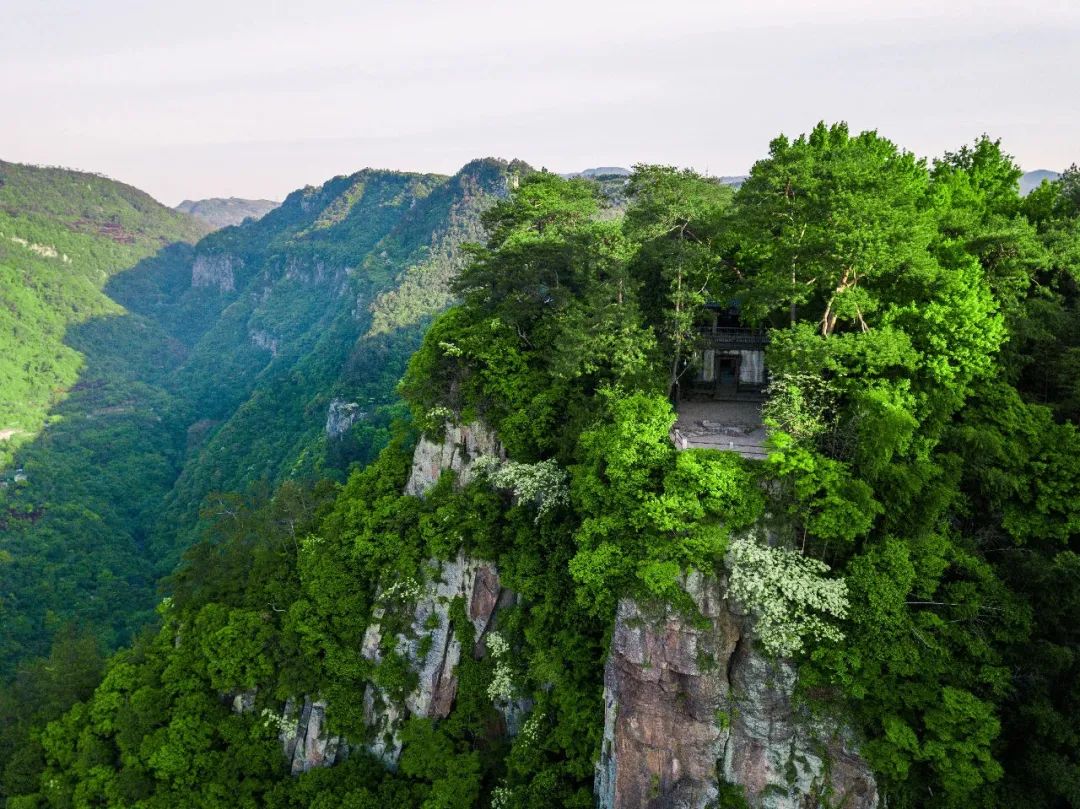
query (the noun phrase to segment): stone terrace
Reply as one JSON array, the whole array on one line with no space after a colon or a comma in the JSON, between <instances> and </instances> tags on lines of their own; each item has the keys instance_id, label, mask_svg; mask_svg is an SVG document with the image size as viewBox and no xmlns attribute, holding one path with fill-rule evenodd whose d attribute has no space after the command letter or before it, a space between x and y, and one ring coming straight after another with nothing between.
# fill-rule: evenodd
<instances>
[{"instance_id":1,"label":"stone terrace","mask_svg":"<svg viewBox=\"0 0 1080 809\"><path fill-rule=\"evenodd\" d=\"M684 400L677 405L677 420L671 434L672 439L678 449L702 448L737 452L745 457L760 460L767 456L765 445L766 431L761 419L761 402L749 400L725 401L706 401Z\"/></svg>"}]
</instances>

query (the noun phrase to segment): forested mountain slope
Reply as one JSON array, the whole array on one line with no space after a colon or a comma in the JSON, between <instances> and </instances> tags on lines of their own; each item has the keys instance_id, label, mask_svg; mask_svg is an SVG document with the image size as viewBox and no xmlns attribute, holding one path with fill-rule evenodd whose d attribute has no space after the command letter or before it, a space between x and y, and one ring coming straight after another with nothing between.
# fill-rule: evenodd
<instances>
[{"instance_id":1,"label":"forested mountain slope","mask_svg":"<svg viewBox=\"0 0 1080 809\"><path fill-rule=\"evenodd\" d=\"M209 229L195 220L166 208L141 191L97 175L60 169L29 166L0 161L0 298L5 304L0 310L0 469L6 466L14 449L39 433L49 407L62 401L75 381L82 362L78 348L64 342L66 329L93 319L120 315L123 311L101 291L108 279L175 243L193 242Z\"/></svg>"},{"instance_id":2,"label":"forested mountain slope","mask_svg":"<svg viewBox=\"0 0 1080 809\"><path fill-rule=\"evenodd\" d=\"M533 173L483 216L486 237L445 288L460 301L429 327L400 384L420 440L401 424L375 461L340 484L291 480L261 494L222 495L159 606L161 626L112 658L94 693L91 658L79 702L48 726L49 708L5 726L8 807L529 807L1031 807L1076 806L1080 594L1080 373L1080 176L1073 170L1021 199L1013 161L985 137L930 164L872 132L822 125L798 139L778 137L738 191L687 171L640 166L625 187L626 213L613 217L590 182ZM676 450L669 436L704 303L736 300L745 324L768 328L770 456L764 461L709 449ZM54 707L81 693L59 688L48 667L81 657L70 642L20 679L21 692ZM215 264L224 317L270 260L245 280L238 262ZM355 348L388 334L369 314L348 329ZM413 232L404 223L371 243L371 261L400 254L391 235ZM226 359L251 333L238 327L221 333ZM217 406L213 388L192 399L200 408ZM258 402L263 370L244 383ZM324 413L319 399L293 413Z\"/></svg>"},{"instance_id":3,"label":"forested mountain slope","mask_svg":"<svg viewBox=\"0 0 1080 809\"><path fill-rule=\"evenodd\" d=\"M134 526L147 523L177 472L181 448L174 438L182 432L163 382L182 360L185 350L152 320L126 311L103 291L110 279L167 256L182 261L206 227L161 205L142 192L98 175L0 162L0 405L0 677L6 678L15 659L48 650L52 634L70 617L93 617L100 636L114 643L125 638L112 630L144 618L153 579Z\"/></svg>"},{"instance_id":4,"label":"forested mountain slope","mask_svg":"<svg viewBox=\"0 0 1080 809\"><path fill-rule=\"evenodd\" d=\"M155 538L167 573L178 551L195 539L193 519L207 494L214 491L242 491L259 481L275 483L287 478L337 477L352 461L368 462L387 441L390 418L400 411L394 389L431 316L451 302L448 283L462 263L460 244L480 238L479 215L528 168L495 160L478 160L450 178L369 170L293 194L246 235L241 227L211 235L197 247L194 267L215 267L178 304L206 307L208 294L222 315L201 337L172 385L193 407L192 422L204 436L193 432L190 457L166 504ZM330 408L334 400L348 406L350 424L326 431Z\"/></svg>"},{"instance_id":5,"label":"forested mountain slope","mask_svg":"<svg viewBox=\"0 0 1080 809\"><path fill-rule=\"evenodd\" d=\"M9 672L18 659L48 651L51 636L71 620L112 648L149 619L157 578L171 569L178 555L195 537L204 496L215 490L241 492L259 482L339 476L351 462L367 460L385 443L394 387L427 319L449 300L444 284L460 261L458 244L476 236L478 216L526 167L482 159L452 178L369 170L298 191L265 218L215 232L193 247L171 240L158 222L173 223L179 235L200 233L203 227L126 187L95 196L82 185L108 182L88 175L50 172L44 191L7 180L6 197L21 213L8 219L23 227L12 249L28 254L18 274L5 274L13 294L7 311L20 318L17 349L49 353L40 365L56 379L72 386L72 396L52 405L49 428L14 456L1 494L0 671ZM325 431L331 401L337 395L356 426L342 425L331 442ZM36 417L26 416L26 430L42 420L57 382L34 382L43 393ZM86 255L128 261L90 265L81 260L86 228L97 234ZM9 411L26 400L22 388L5 386ZM379 333L369 338L378 301L382 318ZM27 357L10 376L24 386ZM32 245L48 245L58 256L38 255ZM132 211L116 207L130 196Z\"/></svg>"}]
</instances>

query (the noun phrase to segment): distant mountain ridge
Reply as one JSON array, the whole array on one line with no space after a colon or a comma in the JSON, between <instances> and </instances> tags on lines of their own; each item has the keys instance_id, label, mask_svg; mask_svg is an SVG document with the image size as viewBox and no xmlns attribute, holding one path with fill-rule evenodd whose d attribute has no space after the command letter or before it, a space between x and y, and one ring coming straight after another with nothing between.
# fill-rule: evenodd
<instances>
[{"instance_id":1,"label":"distant mountain ridge","mask_svg":"<svg viewBox=\"0 0 1080 809\"><path fill-rule=\"evenodd\" d=\"M175 207L175 210L191 215L216 229L239 224L249 218L257 220L281 205L281 202L263 199L230 198L210 198L198 200L185 200Z\"/></svg>"},{"instance_id":2,"label":"distant mountain ridge","mask_svg":"<svg viewBox=\"0 0 1080 809\"><path fill-rule=\"evenodd\" d=\"M1052 182L1060 178L1061 174L1055 171L1042 169L1025 172L1020 179L1019 183L1021 196L1025 196L1035 189L1044 181L1048 181Z\"/></svg>"},{"instance_id":3,"label":"distant mountain ridge","mask_svg":"<svg viewBox=\"0 0 1080 809\"><path fill-rule=\"evenodd\" d=\"M567 173L560 175L566 178L575 178L594 179L600 177L614 177L612 176L624 177L628 176L633 172L625 167L595 167L576 172Z\"/></svg>"}]
</instances>

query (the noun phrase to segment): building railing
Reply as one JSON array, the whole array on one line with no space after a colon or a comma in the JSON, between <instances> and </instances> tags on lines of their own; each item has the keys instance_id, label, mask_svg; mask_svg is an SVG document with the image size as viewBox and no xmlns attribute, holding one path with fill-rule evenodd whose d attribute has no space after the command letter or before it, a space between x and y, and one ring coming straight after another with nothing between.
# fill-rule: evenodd
<instances>
[{"instance_id":1,"label":"building railing","mask_svg":"<svg viewBox=\"0 0 1080 809\"><path fill-rule=\"evenodd\" d=\"M689 448L689 441L676 426L672 428L668 436L677 449L681 450L685 450Z\"/></svg>"},{"instance_id":2,"label":"building railing","mask_svg":"<svg viewBox=\"0 0 1080 809\"><path fill-rule=\"evenodd\" d=\"M697 329L698 335L702 342L712 347L758 349L763 349L767 344L769 340L767 331L763 329L755 329L732 327L710 326L702 326Z\"/></svg>"}]
</instances>

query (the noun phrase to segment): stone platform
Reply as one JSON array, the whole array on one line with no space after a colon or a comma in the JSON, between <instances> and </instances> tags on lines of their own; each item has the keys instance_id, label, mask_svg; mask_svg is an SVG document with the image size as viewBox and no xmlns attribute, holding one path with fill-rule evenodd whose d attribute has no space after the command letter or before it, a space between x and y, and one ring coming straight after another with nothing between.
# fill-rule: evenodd
<instances>
[{"instance_id":1,"label":"stone platform","mask_svg":"<svg viewBox=\"0 0 1080 809\"><path fill-rule=\"evenodd\" d=\"M672 432L672 439L678 449L700 448L737 452L745 457L760 460L767 456L765 445L766 431L761 418L761 400L716 401L704 400L683 400L677 406L677 420Z\"/></svg>"}]
</instances>

